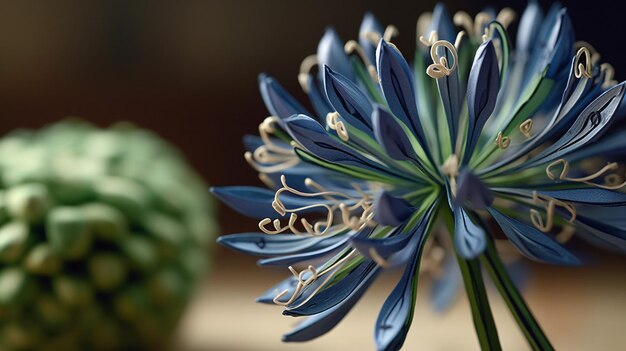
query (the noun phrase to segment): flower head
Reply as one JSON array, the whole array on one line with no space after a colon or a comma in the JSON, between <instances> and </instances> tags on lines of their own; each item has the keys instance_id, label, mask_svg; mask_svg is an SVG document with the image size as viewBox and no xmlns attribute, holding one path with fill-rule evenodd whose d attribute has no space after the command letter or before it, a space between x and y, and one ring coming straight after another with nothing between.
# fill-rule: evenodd
<instances>
[{"instance_id":1,"label":"flower head","mask_svg":"<svg viewBox=\"0 0 626 351\"><path fill-rule=\"evenodd\" d=\"M271 190L253 187L225 187L212 190L218 197L244 215L260 218L259 232L225 236L219 239L224 246L262 257L259 264L288 267L292 274L258 299L286 307L283 314L310 317L283 338L287 341L306 341L329 331L342 319L382 271L391 267L404 267L402 277L382 307L374 330L378 350L398 349L402 345L412 318L419 272L438 277L456 260L472 305L479 339L483 347L499 343L484 290L481 269L484 265L515 314L532 347L551 348L501 264L493 232L502 232L510 244L529 259L553 264L576 265L580 261L562 245L573 236L610 248L626 249L626 229L620 217L626 205L626 195L618 191L626 185L617 162L625 153L620 104L626 87L614 82L612 66L599 63L599 54L587 43L575 42L572 25L565 9L556 4L545 14L533 1L521 16L514 45L506 32L516 16L511 9L481 12L473 18L462 11L453 16L439 3L432 14L421 15L416 26L419 36L412 66L392 41L398 30L394 26L382 27L370 13L365 16L357 39L344 44L330 28L319 43L317 54L304 59L298 79L315 113L304 107L268 75L259 76L260 92L271 115L259 127L259 136L246 136L247 160ZM441 230L436 224L445 222L448 230Z\"/></svg>"}]
</instances>

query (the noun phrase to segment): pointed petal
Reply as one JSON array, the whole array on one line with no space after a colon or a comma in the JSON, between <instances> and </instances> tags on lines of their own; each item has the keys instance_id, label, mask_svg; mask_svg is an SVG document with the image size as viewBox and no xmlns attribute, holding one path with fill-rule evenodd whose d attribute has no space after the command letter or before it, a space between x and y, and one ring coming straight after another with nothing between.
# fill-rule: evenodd
<instances>
[{"instance_id":1,"label":"pointed petal","mask_svg":"<svg viewBox=\"0 0 626 351\"><path fill-rule=\"evenodd\" d=\"M507 237L518 249L522 254L531 259L547 263L567 265L577 265L581 262L553 239L535 228L513 219L490 207L487 209L491 215L499 225Z\"/></svg>"},{"instance_id":2,"label":"pointed petal","mask_svg":"<svg viewBox=\"0 0 626 351\"><path fill-rule=\"evenodd\" d=\"M462 170L457 178L457 193L455 198L456 206L460 206L464 205L466 201L475 209L482 209L488 206L493 202L494 198L492 191L476 176L468 169Z\"/></svg>"},{"instance_id":3,"label":"pointed petal","mask_svg":"<svg viewBox=\"0 0 626 351\"><path fill-rule=\"evenodd\" d=\"M225 187L215 187L210 191L224 203L236 211L246 216L261 219L268 217L276 217L277 213L271 205L274 200L275 192L264 188L248 186L229 186ZM322 198L309 198L299 197L288 194L282 194L281 199L287 208L294 208L329 202ZM303 213L307 213L319 211L319 209L304 210Z\"/></svg>"},{"instance_id":4,"label":"pointed petal","mask_svg":"<svg viewBox=\"0 0 626 351\"><path fill-rule=\"evenodd\" d=\"M538 155L525 165L526 168L545 163L561 158L574 151L594 141L605 131L606 127L610 124L612 117L619 106L626 90L626 82L622 82L608 90L596 99L584 109L567 132L553 144Z\"/></svg>"},{"instance_id":5,"label":"pointed petal","mask_svg":"<svg viewBox=\"0 0 626 351\"><path fill-rule=\"evenodd\" d=\"M362 296L377 276L378 270L375 269L370 271L368 275L363 278L355 289L350 292L348 296L334 306L321 313L311 316L291 331L283 336L283 341L288 342L297 342L308 341L324 334L334 328L345 316Z\"/></svg>"},{"instance_id":6,"label":"pointed petal","mask_svg":"<svg viewBox=\"0 0 626 351\"><path fill-rule=\"evenodd\" d=\"M263 294L256 298L256 302L260 303L267 304L275 305L273 300L280 292L287 291L286 296L292 296L298 284L298 280L295 276L291 275L289 277L283 280L269 289L264 292Z\"/></svg>"},{"instance_id":7,"label":"pointed petal","mask_svg":"<svg viewBox=\"0 0 626 351\"><path fill-rule=\"evenodd\" d=\"M321 67L327 66L349 79L354 82L355 78L355 74L348 57L345 53L344 49L344 45L335 30L331 28L327 28L323 36L318 45L317 52L317 57L320 68ZM323 79L324 72L320 72L320 79Z\"/></svg>"},{"instance_id":8,"label":"pointed petal","mask_svg":"<svg viewBox=\"0 0 626 351\"><path fill-rule=\"evenodd\" d=\"M388 112L378 105L376 105L372 116L374 134L377 141L385 150L390 157L396 160L417 160L418 158L414 149L409 139L404 130L396 119Z\"/></svg>"},{"instance_id":9,"label":"pointed petal","mask_svg":"<svg viewBox=\"0 0 626 351\"><path fill-rule=\"evenodd\" d=\"M539 33L539 29L543 19L543 12L540 5L535 0L529 1L529 2L520 19L516 42L517 46L517 51L529 55L532 46L536 39L537 34Z\"/></svg>"},{"instance_id":10,"label":"pointed petal","mask_svg":"<svg viewBox=\"0 0 626 351\"><path fill-rule=\"evenodd\" d=\"M443 3L437 3L432 13L432 17L431 21L430 30L424 35L429 36L431 31L437 31L438 37L441 40L445 40L454 43L457 33L451 17L449 11Z\"/></svg>"},{"instance_id":11,"label":"pointed petal","mask_svg":"<svg viewBox=\"0 0 626 351\"><path fill-rule=\"evenodd\" d=\"M319 80L317 76L309 75L307 79L307 85L309 90L308 95L312 105L315 111L319 117L325 117L328 113L333 111L333 109L328 101L324 91L320 87Z\"/></svg>"},{"instance_id":12,"label":"pointed petal","mask_svg":"<svg viewBox=\"0 0 626 351\"><path fill-rule=\"evenodd\" d=\"M327 238L299 236L291 234L280 234L270 235L263 233L242 233L220 236L217 240L218 243L233 250L256 256L268 256L293 254L301 251L327 247L336 244L340 237L331 237Z\"/></svg>"},{"instance_id":13,"label":"pointed petal","mask_svg":"<svg viewBox=\"0 0 626 351\"><path fill-rule=\"evenodd\" d=\"M373 261L367 261L362 263L344 278L340 280L335 284L319 292L305 304L301 306L283 311L283 315L296 316L309 316L324 312L337 305L346 299L359 287L361 282L364 278L373 279L379 273L380 269ZM296 300L293 305L298 306L300 301ZM366 278L371 275L371 278Z\"/></svg>"},{"instance_id":14,"label":"pointed petal","mask_svg":"<svg viewBox=\"0 0 626 351\"><path fill-rule=\"evenodd\" d=\"M486 239L484 230L479 226L473 223L466 212L462 207L458 207L454 211L455 228L454 239L455 247L461 256L467 259L473 259L482 253L486 247Z\"/></svg>"},{"instance_id":15,"label":"pointed petal","mask_svg":"<svg viewBox=\"0 0 626 351\"><path fill-rule=\"evenodd\" d=\"M367 33L375 33L382 37L384 30L383 26L381 25L372 13L368 12L364 15L359 31L359 43L364 50L370 62L375 62L376 58L376 45L371 42L367 37L369 34Z\"/></svg>"},{"instance_id":16,"label":"pointed petal","mask_svg":"<svg viewBox=\"0 0 626 351\"><path fill-rule=\"evenodd\" d=\"M356 151L334 138L317 122L308 116L298 115L285 120L284 124L289 134L308 151L314 155L326 161L334 163L358 167L376 172L380 172L382 169L376 166L372 160L367 159Z\"/></svg>"},{"instance_id":17,"label":"pointed petal","mask_svg":"<svg viewBox=\"0 0 626 351\"><path fill-rule=\"evenodd\" d=\"M329 66L324 66L324 79L326 94L332 106L340 115L347 122L363 131L371 133L371 116L373 109L372 103L357 85L342 75L334 71Z\"/></svg>"},{"instance_id":18,"label":"pointed petal","mask_svg":"<svg viewBox=\"0 0 626 351\"><path fill-rule=\"evenodd\" d=\"M341 235L333 244L314 250L307 250L307 251L290 255L262 259L257 262L259 266L288 266L307 261L311 261L318 258L329 255L346 246L349 239L349 235Z\"/></svg>"},{"instance_id":19,"label":"pointed petal","mask_svg":"<svg viewBox=\"0 0 626 351\"><path fill-rule=\"evenodd\" d=\"M448 255L443 264L443 273L439 276L432 279L430 290L431 302L436 312L440 312L441 313L448 309L460 293L462 286L462 276L457 264L454 255Z\"/></svg>"},{"instance_id":20,"label":"pointed petal","mask_svg":"<svg viewBox=\"0 0 626 351\"><path fill-rule=\"evenodd\" d=\"M387 298L382 307L376 322L374 336L378 350L398 350L404 342L412 320L415 304L416 292L419 273L419 264L424 242L425 242L427 235L421 235L414 237L419 239L411 248L411 254L407 262L407 265L399 282ZM419 233L413 233L414 236Z\"/></svg>"},{"instance_id":21,"label":"pointed petal","mask_svg":"<svg viewBox=\"0 0 626 351\"><path fill-rule=\"evenodd\" d=\"M425 147L425 139L419 118L415 95L415 91L412 72L408 64L402 55L398 51L383 40L380 41L377 51L377 67L380 80L381 89L392 113L412 129L423 147Z\"/></svg>"},{"instance_id":22,"label":"pointed petal","mask_svg":"<svg viewBox=\"0 0 626 351\"><path fill-rule=\"evenodd\" d=\"M376 223L386 226L398 226L408 219L415 210L415 207L405 200L401 198L395 197L384 191L377 193L374 202L374 216L373 218Z\"/></svg>"},{"instance_id":23,"label":"pointed petal","mask_svg":"<svg viewBox=\"0 0 626 351\"><path fill-rule=\"evenodd\" d=\"M464 158L466 163L468 163L481 132L486 122L491 115L495 107L499 90L499 72L498 59L492 41L488 40L480 45L476 53L469 76L467 91L467 98L469 117L467 144Z\"/></svg>"},{"instance_id":24,"label":"pointed petal","mask_svg":"<svg viewBox=\"0 0 626 351\"><path fill-rule=\"evenodd\" d=\"M277 116L283 119L287 118L295 114L311 114L299 103L273 78L265 74L260 74L258 79L261 95L268 111L273 115Z\"/></svg>"}]
</instances>

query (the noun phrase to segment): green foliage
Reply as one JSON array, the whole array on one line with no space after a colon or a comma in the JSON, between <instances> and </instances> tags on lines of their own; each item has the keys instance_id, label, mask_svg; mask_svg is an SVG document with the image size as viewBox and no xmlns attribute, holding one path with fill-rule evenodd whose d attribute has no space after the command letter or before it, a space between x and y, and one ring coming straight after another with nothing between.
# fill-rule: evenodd
<instances>
[{"instance_id":1,"label":"green foliage","mask_svg":"<svg viewBox=\"0 0 626 351\"><path fill-rule=\"evenodd\" d=\"M58 123L38 131L17 131L0 140L0 350L44 349L49 350L73 350L158 348L167 339L207 266L208 250L216 229L206 184L189 167L178 152L154 134L126 124L102 130L79 121Z\"/></svg>"}]
</instances>

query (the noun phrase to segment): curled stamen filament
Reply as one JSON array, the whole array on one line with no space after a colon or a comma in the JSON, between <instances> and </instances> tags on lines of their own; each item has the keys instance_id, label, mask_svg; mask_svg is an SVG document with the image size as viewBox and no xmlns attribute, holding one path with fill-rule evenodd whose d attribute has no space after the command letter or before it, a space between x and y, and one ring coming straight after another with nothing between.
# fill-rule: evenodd
<instances>
[{"instance_id":1,"label":"curled stamen filament","mask_svg":"<svg viewBox=\"0 0 626 351\"><path fill-rule=\"evenodd\" d=\"M466 32L465 31L461 31L459 32L458 32L456 37L454 45L457 50L459 49L461 43L463 38L466 34Z\"/></svg>"},{"instance_id":2,"label":"curled stamen filament","mask_svg":"<svg viewBox=\"0 0 626 351\"><path fill-rule=\"evenodd\" d=\"M568 176L570 169L570 165L568 161L564 159L559 159L546 166L546 175L552 180L556 180L556 179L574 182L578 182L608 190L616 190L626 186L626 180L620 183L619 175L615 174L607 174L604 181L608 184L599 184L592 181L604 175L609 172L617 170L620 166L615 162L610 163L594 173L585 177L573 178ZM562 170L558 177L553 173L551 169L560 164L562 164Z\"/></svg>"},{"instance_id":3,"label":"curled stamen filament","mask_svg":"<svg viewBox=\"0 0 626 351\"><path fill-rule=\"evenodd\" d=\"M436 42L438 41L438 35L437 31L432 30L430 34L428 38L428 39L423 36L419 36L419 41L424 45L428 47L432 46Z\"/></svg>"},{"instance_id":4,"label":"curled stamen filament","mask_svg":"<svg viewBox=\"0 0 626 351\"><path fill-rule=\"evenodd\" d=\"M296 306L289 307L289 309L297 308L307 303L311 299L334 277L341 267L342 267L351 259L356 256L356 250L353 250L344 257L320 272L319 272L312 266L308 266L308 268L299 273L294 268L290 266L289 269L296 278L298 282L291 297L286 301L280 301L281 298L288 294L289 290L285 290L279 293L273 300L276 305L287 306L293 303L300 295L303 289L311 284L321 277L329 274L319 287L314 291L302 302ZM311 272L311 276L305 280L304 277L307 272Z\"/></svg>"},{"instance_id":5,"label":"curled stamen filament","mask_svg":"<svg viewBox=\"0 0 626 351\"><path fill-rule=\"evenodd\" d=\"M533 125L533 121L532 119L528 119L521 123L519 127L520 132L525 136L523 137L529 138L532 136L531 132Z\"/></svg>"},{"instance_id":6,"label":"curled stamen filament","mask_svg":"<svg viewBox=\"0 0 626 351\"><path fill-rule=\"evenodd\" d=\"M574 44L574 49L578 51L579 50L583 47L587 48L590 52L591 56L591 64L594 65L600 60L601 56L599 52L589 43L585 41L576 41Z\"/></svg>"},{"instance_id":7,"label":"curled stamen filament","mask_svg":"<svg viewBox=\"0 0 626 351\"><path fill-rule=\"evenodd\" d=\"M558 242L562 244L566 243L573 237L575 233L575 229L573 226L569 225L565 225L559 233L555 237Z\"/></svg>"},{"instance_id":8,"label":"curled stamen filament","mask_svg":"<svg viewBox=\"0 0 626 351\"><path fill-rule=\"evenodd\" d=\"M338 112L329 112L326 117L326 121L329 128L336 131L340 139L344 141L349 141L349 135L346 127L343 121L340 121L339 118L340 116Z\"/></svg>"},{"instance_id":9,"label":"curled stamen filament","mask_svg":"<svg viewBox=\"0 0 626 351\"><path fill-rule=\"evenodd\" d=\"M298 76L298 81L301 87L305 93L309 94L308 79L311 71L314 67L318 65L318 60L316 55L310 55L305 58L301 63Z\"/></svg>"},{"instance_id":10,"label":"curled stamen filament","mask_svg":"<svg viewBox=\"0 0 626 351\"><path fill-rule=\"evenodd\" d=\"M501 131L499 132L498 133L495 142L497 146L501 149L505 149L509 147L511 142L509 137L505 136L504 137Z\"/></svg>"},{"instance_id":11,"label":"curled stamen filament","mask_svg":"<svg viewBox=\"0 0 626 351\"><path fill-rule=\"evenodd\" d=\"M385 29L383 35L383 39L387 42L391 41L391 39L399 35L399 30L393 25L388 25Z\"/></svg>"},{"instance_id":12,"label":"curled stamen filament","mask_svg":"<svg viewBox=\"0 0 626 351\"><path fill-rule=\"evenodd\" d=\"M496 21L498 21L505 28L507 28L516 18L516 12L512 9L508 7L506 7L501 10L496 17Z\"/></svg>"},{"instance_id":13,"label":"curled stamen filament","mask_svg":"<svg viewBox=\"0 0 626 351\"><path fill-rule=\"evenodd\" d=\"M430 52L431 53L431 57L434 63L428 66L426 73L432 78L436 79L441 78L445 76L449 76L456 68L458 60L458 55L455 46L449 42L444 40L439 40L432 44ZM437 52L437 48L442 47L448 50L452 54L454 61L451 67L448 67L449 63L445 56L440 58Z\"/></svg>"},{"instance_id":14,"label":"curled stamen filament","mask_svg":"<svg viewBox=\"0 0 626 351\"><path fill-rule=\"evenodd\" d=\"M603 63L599 66L604 73L604 80L602 86L603 89L606 89L618 83L617 82L617 81L613 79L615 71L613 66L611 64L607 63Z\"/></svg>"},{"instance_id":15,"label":"curled stamen filament","mask_svg":"<svg viewBox=\"0 0 626 351\"><path fill-rule=\"evenodd\" d=\"M549 196L539 194L535 191L532 192L533 197L532 199L533 203L539 204L544 206L546 213L546 220L544 221L540 213L535 209L530 209L530 218L533 225L542 232L548 232L554 227L554 212L557 205L566 209L570 214L569 223L573 223L576 218L576 210L571 203L561 201Z\"/></svg>"},{"instance_id":16,"label":"curled stamen filament","mask_svg":"<svg viewBox=\"0 0 626 351\"><path fill-rule=\"evenodd\" d=\"M292 149L277 145L272 140L270 136L275 132L275 126L278 122L278 117L274 116L270 116L263 121L259 126L259 134L264 144L257 148L252 152L247 152L243 155L246 160L253 168L262 173L275 173L294 166L298 164L299 160ZM262 164L273 164L268 166Z\"/></svg>"},{"instance_id":17,"label":"curled stamen filament","mask_svg":"<svg viewBox=\"0 0 626 351\"><path fill-rule=\"evenodd\" d=\"M259 222L259 229L267 234L277 234L289 231L294 234L305 234L295 226L298 219L297 212L318 208L323 209L326 213L326 219L317 221L314 225L304 218L300 218L300 222L306 233L313 236L319 236L327 234L332 230L338 232L348 229L356 230L360 230L371 223L373 216L373 212L372 199L364 193L362 198L356 198L341 192L333 191L323 191L312 193L308 193L302 192L290 187L286 183L286 179L284 175L280 177L283 187L276 191L272 205L275 211L282 216L290 214L288 221L287 226L282 226L280 219L275 219L265 218ZM280 197L283 192L287 192L297 196L308 197L323 197L332 204L322 202L291 209L286 207ZM340 215L341 223L333 227L336 209L340 211ZM324 189L318 184L309 179L305 184L309 185L313 184L317 187ZM356 211L362 211L358 217L352 214ZM267 228L271 223L274 229ZM343 202L347 200L350 204Z\"/></svg>"},{"instance_id":18,"label":"curled stamen filament","mask_svg":"<svg viewBox=\"0 0 626 351\"><path fill-rule=\"evenodd\" d=\"M575 62L574 73L576 78L582 78L580 77L588 78L592 78L592 68L591 55L589 49L583 46L577 52L575 58ZM583 54L585 58L585 62L584 65L581 61Z\"/></svg>"},{"instance_id":19,"label":"curled stamen filament","mask_svg":"<svg viewBox=\"0 0 626 351\"><path fill-rule=\"evenodd\" d=\"M475 37L479 39L483 31L483 27L492 19L491 15L485 12L480 12L476 15L474 19L466 12L462 11L458 11L453 17L453 21L457 26L461 26L467 32L470 37ZM505 12L500 13L504 16L509 14Z\"/></svg>"},{"instance_id":20,"label":"curled stamen filament","mask_svg":"<svg viewBox=\"0 0 626 351\"><path fill-rule=\"evenodd\" d=\"M374 82L378 83L379 81L378 75L375 66L371 62L365 53L365 52L358 42L354 41L355 40L350 40L345 44L344 49L345 53L348 55L355 53L361 60L367 69Z\"/></svg>"},{"instance_id":21,"label":"curled stamen filament","mask_svg":"<svg viewBox=\"0 0 626 351\"><path fill-rule=\"evenodd\" d=\"M373 45L377 46L381 39L383 39L387 42L390 42L392 38L399 34L398 28L392 25L388 25L385 29L381 37L380 33L373 31L366 32L361 35L363 38L369 40Z\"/></svg>"}]
</instances>

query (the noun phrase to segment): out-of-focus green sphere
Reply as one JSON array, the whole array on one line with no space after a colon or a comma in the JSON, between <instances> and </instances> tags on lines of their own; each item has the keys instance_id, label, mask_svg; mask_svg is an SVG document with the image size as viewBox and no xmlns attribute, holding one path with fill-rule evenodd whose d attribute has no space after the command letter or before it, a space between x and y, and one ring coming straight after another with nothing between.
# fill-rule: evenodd
<instances>
[{"instance_id":1,"label":"out-of-focus green sphere","mask_svg":"<svg viewBox=\"0 0 626 351\"><path fill-rule=\"evenodd\" d=\"M16 131L0 140L0 350L71 350L161 348L167 340L207 266L208 248L216 229L206 186L176 150L152 133L124 123L104 130L76 121L59 123L37 131Z\"/></svg>"}]
</instances>

